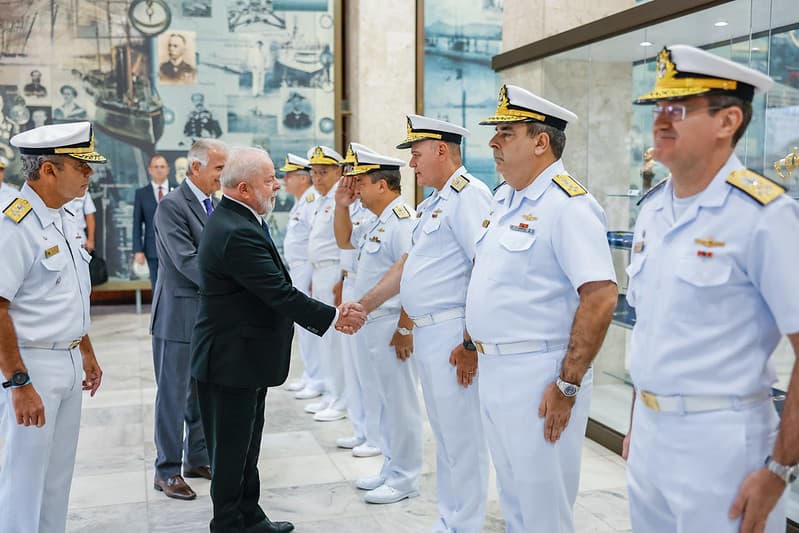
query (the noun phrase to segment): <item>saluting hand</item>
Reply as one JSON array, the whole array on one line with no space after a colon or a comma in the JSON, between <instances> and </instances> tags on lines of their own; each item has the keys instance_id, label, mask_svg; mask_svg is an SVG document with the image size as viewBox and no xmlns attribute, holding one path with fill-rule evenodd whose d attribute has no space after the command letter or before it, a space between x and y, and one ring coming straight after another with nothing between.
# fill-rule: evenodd
<instances>
[{"instance_id":1,"label":"saluting hand","mask_svg":"<svg viewBox=\"0 0 799 533\"><path fill-rule=\"evenodd\" d=\"M575 402L575 398L569 398L565 397L553 382L548 385L543 394L538 412L539 418L545 418L544 425L544 436L547 441L554 443L558 440L568 424L571 414L571 410Z\"/></svg>"},{"instance_id":2,"label":"saluting hand","mask_svg":"<svg viewBox=\"0 0 799 533\"><path fill-rule=\"evenodd\" d=\"M356 197L354 187L354 178L350 176L344 176L339 180L339 184L335 194L335 201L338 206L344 207L348 207L354 202Z\"/></svg>"},{"instance_id":3,"label":"saluting hand","mask_svg":"<svg viewBox=\"0 0 799 533\"><path fill-rule=\"evenodd\" d=\"M33 384L29 383L28 385L13 388L11 392L12 402L18 425L42 427L45 423L45 410L41 398L34 388Z\"/></svg>"}]
</instances>

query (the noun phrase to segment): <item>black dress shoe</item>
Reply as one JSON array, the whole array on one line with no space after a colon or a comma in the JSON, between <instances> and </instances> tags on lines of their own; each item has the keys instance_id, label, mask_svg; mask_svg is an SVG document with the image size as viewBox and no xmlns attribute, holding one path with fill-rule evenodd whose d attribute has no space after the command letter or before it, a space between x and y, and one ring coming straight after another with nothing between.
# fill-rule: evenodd
<instances>
[{"instance_id":1,"label":"black dress shoe","mask_svg":"<svg viewBox=\"0 0 799 533\"><path fill-rule=\"evenodd\" d=\"M246 528L245 533L288 533L294 530L294 525L290 522L285 521L281 522L271 522L268 518L264 518L264 520L252 526Z\"/></svg>"}]
</instances>

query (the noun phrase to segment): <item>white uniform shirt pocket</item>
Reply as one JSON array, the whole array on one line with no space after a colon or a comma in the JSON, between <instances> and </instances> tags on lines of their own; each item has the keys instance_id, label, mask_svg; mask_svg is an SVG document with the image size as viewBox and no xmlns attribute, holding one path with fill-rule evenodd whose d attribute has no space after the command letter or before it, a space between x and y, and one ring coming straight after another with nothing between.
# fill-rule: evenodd
<instances>
[{"instance_id":1,"label":"white uniform shirt pocket","mask_svg":"<svg viewBox=\"0 0 799 533\"><path fill-rule=\"evenodd\" d=\"M415 246L418 246L416 253L421 256L430 257L440 257L443 243L441 241L442 236L441 225L441 218L431 218L425 222L417 233L419 241Z\"/></svg>"},{"instance_id":2,"label":"white uniform shirt pocket","mask_svg":"<svg viewBox=\"0 0 799 533\"><path fill-rule=\"evenodd\" d=\"M534 244L536 240L536 234L506 230L504 234L498 239L497 255L492 260L493 264L489 278L504 284L514 283L526 287L528 283L529 267L531 263L531 258L535 250Z\"/></svg>"},{"instance_id":3,"label":"white uniform shirt pocket","mask_svg":"<svg viewBox=\"0 0 799 533\"><path fill-rule=\"evenodd\" d=\"M736 312L737 301L736 294L737 290L728 286L734 266L722 257L707 258L695 257L684 257L675 264L675 285L670 293L674 301L670 308L678 311L673 318L678 321L696 324L710 324L725 321L729 315Z\"/></svg>"},{"instance_id":4,"label":"white uniform shirt pocket","mask_svg":"<svg viewBox=\"0 0 799 533\"><path fill-rule=\"evenodd\" d=\"M62 283L65 269L67 262L66 252L62 251L40 261L44 269L44 274L43 285L49 288L48 290L56 287Z\"/></svg>"}]
</instances>

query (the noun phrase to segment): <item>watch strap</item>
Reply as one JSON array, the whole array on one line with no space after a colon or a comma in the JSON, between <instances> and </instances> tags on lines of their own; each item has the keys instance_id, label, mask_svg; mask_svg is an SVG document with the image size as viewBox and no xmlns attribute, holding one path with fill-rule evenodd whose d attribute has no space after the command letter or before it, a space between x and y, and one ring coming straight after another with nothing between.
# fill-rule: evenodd
<instances>
[{"instance_id":1,"label":"watch strap","mask_svg":"<svg viewBox=\"0 0 799 533\"><path fill-rule=\"evenodd\" d=\"M462 344L464 348L468 351L475 351L477 350L475 345L471 340L467 340L465 338Z\"/></svg>"}]
</instances>

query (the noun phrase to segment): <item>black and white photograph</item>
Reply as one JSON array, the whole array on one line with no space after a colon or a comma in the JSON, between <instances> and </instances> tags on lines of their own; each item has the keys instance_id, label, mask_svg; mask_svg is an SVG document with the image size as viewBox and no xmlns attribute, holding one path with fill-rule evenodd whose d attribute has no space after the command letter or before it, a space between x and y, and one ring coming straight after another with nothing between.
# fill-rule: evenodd
<instances>
[{"instance_id":1,"label":"black and white photograph","mask_svg":"<svg viewBox=\"0 0 799 533\"><path fill-rule=\"evenodd\" d=\"M43 67L38 67L31 69L20 69L21 77L20 84L23 88L22 93L27 100L34 100L44 102L49 100L51 86L49 72L49 68Z\"/></svg>"},{"instance_id":2,"label":"black and white photograph","mask_svg":"<svg viewBox=\"0 0 799 533\"><path fill-rule=\"evenodd\" d=\"M231 33L246 32L260 33L265 31L286 29L285 13L277 13L273 5L273 0L227 0L227 16L228 28Z\"/></svg>"},{"instance_id":3,"label":"black and white photograph","mask_svg":"<svg viewBox=\"0 0 799 533\"><path fill-rule=\"evenodd\" d=\"M20 126L20 130L24 131L52 123L52 108L49 106L33 106L29 105L27 108L29 113L29 121Z\"/></svg>"},{"instance_id":4,"label":"black and white photograph","mask_svg":"<svg viewBox=\"0 0 799 533\"><path fill-rule=\"evenodd\" d=\"M205 17L207 18L212 16L212 4L211 0L182 0L181 7L182 16L187 17Z\"/></svg>"},{"instance_id":5,"label":"black and white photograph","mask_svg":"<svg viewBox=\"0 0 799 533\"><path fill-rule=\"evenodd\" d=\"M265 135L276 135L278 131L278 116L275 112L275 106L280 104L277 96L268 98L262 97L258 98L250 96L227 96L228 106L227 117L228 123L228 131L232 133L249 133Z\"/></svg>"},{"instance_id":6,"label":"black and white photograph","mask_svg":"<svg viewBox=\"0 0 799 533\"><path fill-rule=\"evenodd\" d=\"M196 46L196 33L191 31L174 31L168 30L160 35L158 39L159 61L159 81L164 84L189 85L196 83L196 62L195 58Z\"/></svg>"},{"instance_id":7,"label":"black and white photograph","mask_svg":"<svg viewBox=\"0 0 799 533\"><path fill-rule=\"evenodd\" d=\"M314 119L313 105L309 97L298 91L292 90L288 92L288 96L283 105L281 120L282 127L289 131L296 130L304 130L310 128L313 123Z\"/></svg>"},{"instance_id":8,"label":"black and white photograph","mask_svg":"<svg viewBox=\"0 0 799 533\"><path fill-rule=\"evenodd\" d=\"M89 117L85 105L81 103L83 94L80 94L75 84L62 84L58 90L59 96L55 99L57 103L53 109L53 120L56 122L67 122L79 120L87 120Z\"/></svg>"}]
</instances>

